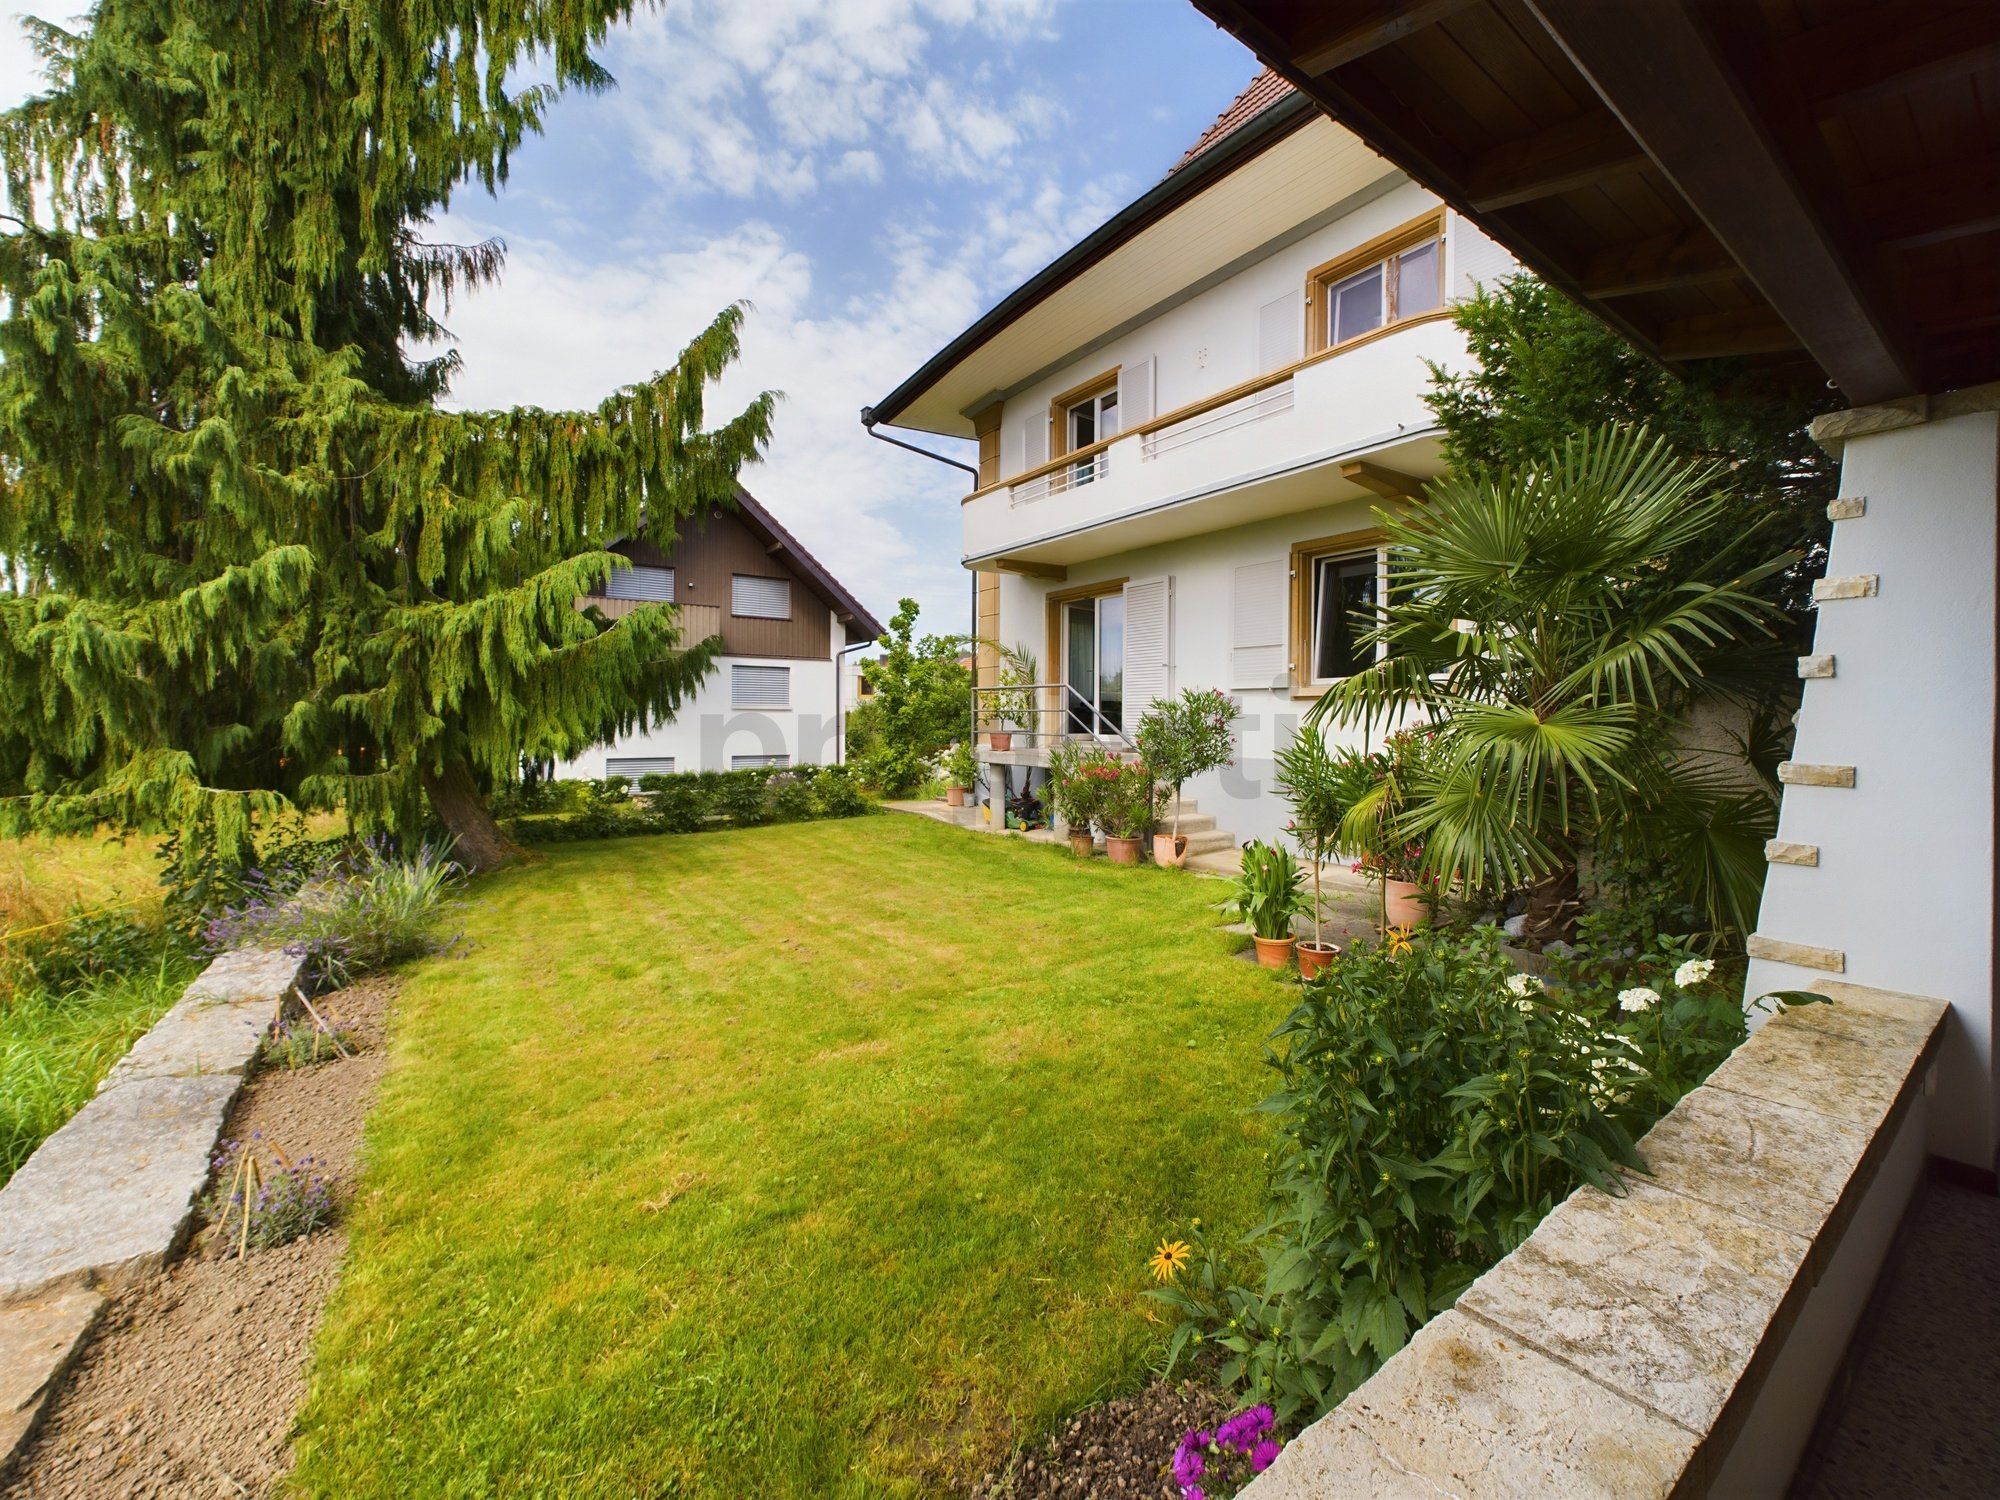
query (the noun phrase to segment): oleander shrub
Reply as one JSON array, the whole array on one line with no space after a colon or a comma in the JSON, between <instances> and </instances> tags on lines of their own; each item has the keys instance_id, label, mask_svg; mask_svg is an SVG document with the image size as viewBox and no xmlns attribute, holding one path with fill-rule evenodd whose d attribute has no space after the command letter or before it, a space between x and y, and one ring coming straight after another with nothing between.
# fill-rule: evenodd
<instances>
[{"instance_id":1,"label":"oleander shrub","mask_svg":"<svg viewBox=\"0 0 2000 1500\"><path fill-rule=\"evenodd\" d=\"M1270 1038L1280 1089L1260 1107L1280 1119L1264 1218L1237 1247L1215 1244L1196 1225L1156 1295L1181 1314L1169 1347L1170 1363L1205 1354L1219 1356L1221 1381L1272 1407L1289 1429L1334 1406L1582 1183L1622 1193L1618 1167L1644 1168L1633 1142L1743 1038L1745 1013L1707 961L1681 940L1663 937L1639 953L1579 950L1538 979L1514 970L1493 927L1393 935L1380 946L1355 948L1302 988L1300 1002ZM1259 1274L1244 1278L1246 1249L1259 1263Z\"/></svg>"}]
</instances>

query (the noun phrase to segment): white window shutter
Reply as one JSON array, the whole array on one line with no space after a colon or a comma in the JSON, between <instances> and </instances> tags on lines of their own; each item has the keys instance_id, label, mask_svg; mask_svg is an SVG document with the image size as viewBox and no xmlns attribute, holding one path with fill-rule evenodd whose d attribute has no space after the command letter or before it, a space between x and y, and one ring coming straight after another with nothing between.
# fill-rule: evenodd
<instances>
[{"instance_id":1,"label":"white window shutter","mask_svg":"<svg viewBox=\"0 0 2000 1500\"><path fill-rule=\"evenodd\" d=\"M1289 675L1286 636L1289 563L1283 558L1235 568L1233 574L1232 627L1229 686L1241 689L1268 689L1285 686Z\"/></svg>"},{"instance_id":2,"label":"white window shutter","mask_svg":"<svg viewBox=\"0 0 2000 1500\"><path fill-rule=\"evenodd\" d=\"M628 757L606 757L606 776L621 776L633 781L649 774L673 774L675 770L674 757L644 756Z\"/></svg>"},{"instance_id":3,"label":"white window shutter","mask_svg":"<svg viewBox=\"0 0 2000 1500\"><path fill-rule=\"evenodd\" d=\"M733 708L788 708L790 701L790 668L781 666L749 665L738 663L731 666L731 700Z\"/></svg>"},{"instance_id":4,"label":"white window shutter","mask_svg":"<svg viewBox=\"0 0 2000 1500\"><path fill-rule=\"evenodd\" d=\"M1033 412L1023 433L1022 440L1022 461L1019 472L1024 472L1037 468L1049 460L1049 433L1047 419L1040 412Z\"/></svg>"},{"instance_id":5,"label":"white window shutter","mask_svg":"<svg viewBox=\"0 0 2000 1500\"><path fill-rule=\"evenodd\" d=\"M731 613L736 617L788 620L792 617L790 580L786 579L732 574Z\"/></svg>"},{"instance_id":6,"label":"white window shutter","mask_svg":"<svg viewBox=\"0 0 2000 1500\"><path fill-rule=\"evenodd\" d=\"M1302 292L1293 291L1260 307L1258 315L1258 367L1261 374L1296 362L1301 357L1304 328Z\"/></svg>"},{"instance_id":7,"label":"white window shutter","mask_svg":"<svg viewBox=\"0 0 2000 1500\"><path fill-rule=\"evenodd\" d=\"M604 587L604 597L613 599L658 602L674 602L675 571L668 567L628 564L614 568Z\"/></svg>"},{"instance_id":8,"label":"white window shutter","mask_svg":"<svg viewBox=\"0 0 2000 1500\"><path fill-rule=\"evenodd\" d=\"M1126 432L1154 418L1156 357L1148 356L1143 359L1121 367L1118 379L1119 430Z\"/></svg>"},{"instance_id":9,"label":"white window shutter","mask_svg":"<svg viewBox=\"0 0 2000 1500\"><path fill-rule=\"evenodd\" d=\"M1173 665L1170 575L1129 581L1124 587L1125 623L1123 687L1123 731L1129 739L1135 732L1139 720L1156 700L1170 696L1173 690Z\"/></svg>"}]
</instances>

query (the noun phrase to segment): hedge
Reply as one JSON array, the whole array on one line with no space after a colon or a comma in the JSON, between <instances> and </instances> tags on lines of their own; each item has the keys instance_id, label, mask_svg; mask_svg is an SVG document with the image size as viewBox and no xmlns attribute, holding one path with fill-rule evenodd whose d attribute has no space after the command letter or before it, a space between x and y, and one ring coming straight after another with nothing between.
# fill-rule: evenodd
<instances>
[{"instance_id":1,"label":"hedge","mask_svg":"<svg viewBox=\"0 0 2000 1500\"><path fill-rule=\"evenodd\" d=\"M519 814L503 821L508 834L523 844L682 832L856 816L874 808L845 766L810 766L644 775L635 798L623 776L596 782L544 782L526 795L517 792L495 800L504 811Z\"/></svg>"}]
</instances>

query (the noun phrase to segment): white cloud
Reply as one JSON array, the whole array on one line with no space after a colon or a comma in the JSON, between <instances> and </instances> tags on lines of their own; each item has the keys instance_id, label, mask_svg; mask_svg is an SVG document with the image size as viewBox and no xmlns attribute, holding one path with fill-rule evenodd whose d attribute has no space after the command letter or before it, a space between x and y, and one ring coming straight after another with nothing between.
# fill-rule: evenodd
<instances>
[{"instance_id":1,"label":"white cloud","mask_svg":"<svg viewBox=\"0 0 2000 1500\"><path fill-rule=\"evenodd\" d=\"M1013 45L1046 32L1053 0L764 0L752 7L673 0L656 11L642 12L615 40L609 61L621 84L617 106L639 142L643 161L656 180L671 188L794 202L829 177L868 180L866 163L893 149L913 168L936 179L985 180L1003 171L1014 148L1050 135L1063 118L1056 102L995 67ZM954 67L943 58L948 41L970 38L986 58L973 67Z\"/></svg>"}]
</instances>

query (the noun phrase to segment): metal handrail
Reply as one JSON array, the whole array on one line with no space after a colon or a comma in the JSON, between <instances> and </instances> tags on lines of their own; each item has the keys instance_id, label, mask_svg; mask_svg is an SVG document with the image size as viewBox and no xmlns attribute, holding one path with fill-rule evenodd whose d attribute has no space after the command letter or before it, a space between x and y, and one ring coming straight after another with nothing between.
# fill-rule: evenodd
<instances>
[{"instance_id":1,"label":"metal handrail","mask_svg":"<svg viewBox=\"0 0 2000 1500\"><path fill-rule=\"evenodd\" d=\"M976 736L978 699L982 695L1005 693L1035 693L1038 697L1034 713L1038 722L1043 715L1058 715L1056 733L1047 736L1039 727L1023 731L1037 740L1064 738L1063 726L1069 722L1072 714L1078 715L1088 727L1085 732L1094 739L1128 745L1121 726L1106 717L1099 706L1083 696L1073 685L1065 682L1038 682L973 687L974 731ZM1064 696L1055 705L1039 702L1039 694L1052 690Z\"/></svg>"}]
</instances>

